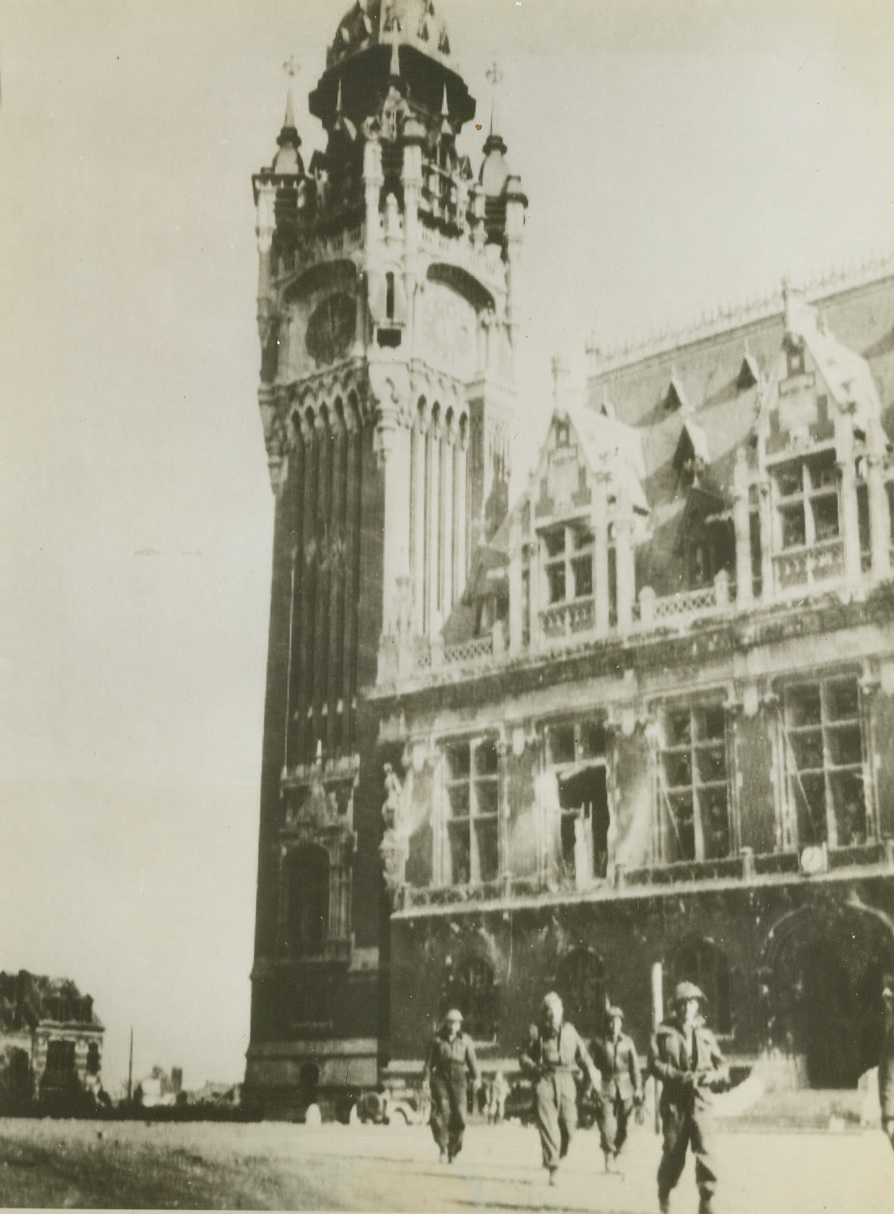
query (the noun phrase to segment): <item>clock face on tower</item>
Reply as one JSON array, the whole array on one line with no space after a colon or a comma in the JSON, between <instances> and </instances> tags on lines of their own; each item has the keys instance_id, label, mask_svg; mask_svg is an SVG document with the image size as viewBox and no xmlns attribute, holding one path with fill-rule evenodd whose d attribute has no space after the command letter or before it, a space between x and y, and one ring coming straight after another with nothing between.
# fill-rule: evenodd
<instances>
[{"instance_id":1,"label":"clock face on tower","mask_svg":"<svg viewBox=\"0 0 894 1214\"><path fill-rule=\"evenodd\" d=\"M355 299L345 294L333 294L326 297L311 314L307 327L305 341L307 351L317 363L330 363L346 356L354 337L356 308Z\"/></svg>"}]
</instances>

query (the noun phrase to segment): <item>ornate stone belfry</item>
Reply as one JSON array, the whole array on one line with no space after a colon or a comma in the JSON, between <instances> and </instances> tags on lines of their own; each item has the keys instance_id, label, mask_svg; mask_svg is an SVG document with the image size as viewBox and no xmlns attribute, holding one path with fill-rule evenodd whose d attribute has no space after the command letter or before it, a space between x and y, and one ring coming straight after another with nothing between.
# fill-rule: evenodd
<instances>
[{"instance_id":1,"label":"ornate stone belfry","mask_svg":"<svg viewBox=\"0 0 894 1214\"><path fill-rule=\"evenodd\" d=\"M357 1000L344 984L362 956L369 960L378 945L378 901L381 896L381 771L365 753L363 688L395 678L422 642L435 639L464 590L475 548L494 534L506 513L520 245L527 203L493 120L478 173L458 141L477 105L451 63L449 38L431 0L358 0L339 23L308 107L327 133L326 150L304 158L291 86L273 160L253 177L259 261L257 316L261 349L259 403L276 513L264 749L253 1028L247 1084L255 1092L274 1087L267 1055L300 1056L289 1042L296 1022L286 1005L306 1005L307 959L282 944L315 910L285 889L286 880L312 881L307 866L315 854L331 879L327 947L313 962L344 966L324 983L330 1004L296 1023L343 1025L345 1038L372 1040L379 1027L354 1024L340 1001ZM349 785L352 822L323 808L343 802Z\"/></svg>"}]
</instances>

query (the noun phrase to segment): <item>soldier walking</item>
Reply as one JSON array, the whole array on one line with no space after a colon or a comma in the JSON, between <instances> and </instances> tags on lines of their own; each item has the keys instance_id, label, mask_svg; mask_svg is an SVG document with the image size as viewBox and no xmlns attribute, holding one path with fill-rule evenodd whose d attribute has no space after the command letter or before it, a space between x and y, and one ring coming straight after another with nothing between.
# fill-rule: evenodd
<instances>
[{"instance_id":1,"label":"soldier walking","mask_svg":"<svg viewBox=\"0 0 894 1214\"><path fill-rule=\"evenodd\" d=\"M671 1192L677 1183L684 1167L687 1147L691 1147L696 1159L696 1181L700 1195L699 1214L713 1214L712 1200L717 1184L711 1104L711 1094L728 1086L728 1072L714 1035L705 1025L702 1013L705 997L700 989L690 982L682 982L676 987L672 1002L672 1015L658 1027L651 1044L649 1056L649 1072L663 1084L659 1109L662 1123L663 1150L657 1176L660 1214L669 1214Z\"/></svg>"},{"instance_id":2,"label":"soldier walking","mask_svg":"<svg viewBox=\"0 0 894 1214\"><path fill-rule=\"evenodd\" d=\"M462 1013L452 1008L447 1014L441 1027L434 1035L427 1050L423 1072L423 1083L430 1086L431 1104L430 1123L434 1139L439 1149L441 1162L452 1163L462 1149L465 1124L467 1073L471 1074L476 1090L481 1084L481 1074L471 1038L462 1029Z\"/></svg>"},{"instance_id":3,"label":"soldier walking","mask_svg":"<svg viewBox=\"0 0 894 1214\"><path fill-rule=\"evenodd\" d=\"M579 1065L598 1092L598 1074L586 1047L572 1024L564 1020L562 1000L554 991L544 997L540 1023L532 1026L519 1055L521 1070L534 1081L537 1123L541 1141L543 1165L548 1171L550 1184L556 1184L560 1161L567 1153L577 1122L577 1093L574 1074L575 1067Z\"/></svg>"},{"instance_id":4,"label":"soldier walking","mask_svg":"<svg viewBox=\"0 0 894 1214\"><path fill-rule=\"evenodd\" d=\"M884 1029L881 1055L879 1063L878 1078L882 1126L893 1148L894 1146L894 976L890 975L885 978L882 996L884 1008Z\"/></svg>"},{"instance_id":5,"label":"soldier walking","mask_svg":"<svg viewBox=\"0 0 894 1214\"><path fill-rule=\"evenodd\" d=\"M643 1102L643 1087L637 1050L631 1037L623 1032L624 1012L619 1006L610 1006L606 1013L608 1032L604 1040L595 1040L591 1046L592 1056L602 1075L602 1099L596 1117L607 1172L618 1172L617 1160L627 1139L629 1121L635 1110L640 1119Z\"/></svg>"}]
</instances>

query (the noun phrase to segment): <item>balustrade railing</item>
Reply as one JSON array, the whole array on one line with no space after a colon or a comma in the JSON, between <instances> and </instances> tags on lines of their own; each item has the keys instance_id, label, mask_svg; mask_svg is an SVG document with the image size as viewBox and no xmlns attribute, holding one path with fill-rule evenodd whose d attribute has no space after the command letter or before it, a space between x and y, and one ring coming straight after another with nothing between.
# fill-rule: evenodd
<instances>
[{"instance_id":1,"label":"balustrade railing","mask_svg":"<svg viewBox=\"0 0 894 1214\"><path fill-rule=\"evenodd\" d=\"M844 548L842 539L837 537L811 546L790 550L773 556L777 585L783 590L800 586L810 586L817 582L844 576Z\"/></svg>"}]
</instances>

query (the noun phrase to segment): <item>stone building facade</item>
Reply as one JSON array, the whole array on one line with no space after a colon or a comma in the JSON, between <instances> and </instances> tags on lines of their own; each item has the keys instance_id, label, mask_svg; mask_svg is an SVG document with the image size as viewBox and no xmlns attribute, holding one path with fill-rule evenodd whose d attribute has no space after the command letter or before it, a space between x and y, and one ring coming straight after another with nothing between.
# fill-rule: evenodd
<instances>
[{"instance_id":1,"label":"stone building facade","mask_svg":"<svg viewBox=\"0 0 894 1214\"><path fill-rule=\"evenodd\" d=\"M376 1083L387 1033L387 915L379 859L384 791L376 743L377 725L363 693L379 679L392 680L420 645L437 639L466 584L473 551L498 528L508 501L508 434L513 398L514 296L526 200L505 159L506 145L492 130L477 171L456 149L456 136L475 113L475 101L451 64L448 35L427 0L362 0L340 22L309 108L328 133L327 147L305 166L290 96L273 163L254 177L259 255L260 404L276 510L263 770L251 1038L245 1082L245 1103L288 1112L349 1086Z\"/></svg>"},{"instance_id":2,"label":"stone building facade","mask_svg":"<svg viewBox=\"0 0 894 1214\"><path fill-rule=\"evenodd\" d=\"M449 1003L460 1004L490 1065L508 1060L545 988L558 987L580 1028L595 1031L607 1001L622 1003L641 1049L648 1039L659 971L665 985L689 977L708 993L711 1020L732 1059L745 1067L772 1058L787 1081L823 1087L852 1087L879 1050L881 977L894 969L894 607L891 558L894 266L889 263L809 294L784 286L782 298L647 349L606 357L592 350L592 376L584 400L572 400L561 367L538 468L472 572L467 618L478 622L468 639L423 650L411 675L374 688L382 762L402 763L399 822L405 861L392 880L390 1041L394 1071L414 1071L433 1018Z\"/></svg>"},{"instance_id":3,"label":"stone building facade","mask_svg":"<svg viewBox=\"0 0 894 1214\"><path fill-rule=\"evenodd\" d=\"M417 1075L426 1038L446 1006L461 1006L487 1068L507 1064L544 990L557 986L579 1028L595 1031L607 1000L624 1004L641 1048L663 985L687 976L708 992L712 1023L735 1062L780 1057L793 1082L849 1087L878 1049L880 981L894 966L894 628L890 440L894 415L894 264L874 264L843 280L795 290L647 347L609 354L593 349L587 392L575 395L560 364L537 470L510 505L508 435L513 413L518 278L526 199L492 124L477 171L455 144L476 105L451 65L448 36L430 0L359 0L339 25L309 107L328 132L327 150L304 165L290 96L273 163L254 177L259 255L260 408L276 505L247 1104L286 1114L382 1079Z\"/></svg>"},{"instance_id":4,"label":"stone building facade","mask_svg":"<svg viewBox=\"0 0 894 1214\"><path fill-rule=\"evenodd\" d=\"M101 1090L101 1074L104 1028L94 1012L92 997L82 994L74 983L67 979L54 979L21 971L16 974L0 973L0 1099L6 1112L23 1111L37 1104L52 1110L76 1111L82 1096L98 1097Z\"/></svg>"}]
</instances>

